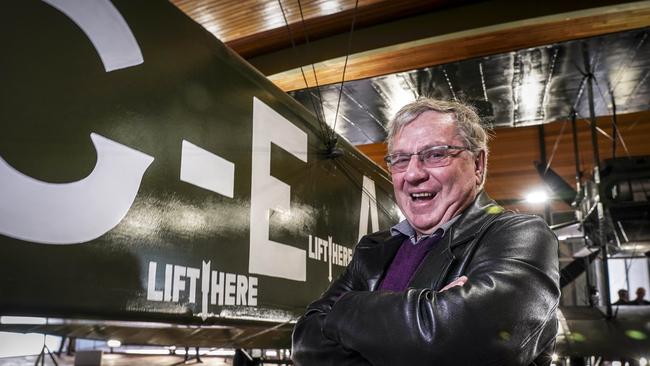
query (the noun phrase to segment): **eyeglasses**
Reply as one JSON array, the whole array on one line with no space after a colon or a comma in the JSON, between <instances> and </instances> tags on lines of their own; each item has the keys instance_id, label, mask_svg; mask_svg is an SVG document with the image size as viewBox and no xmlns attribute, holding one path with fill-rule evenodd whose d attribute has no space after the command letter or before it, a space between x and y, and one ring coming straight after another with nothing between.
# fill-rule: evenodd
<instances>
[{"instance_id":1,"label":"eyeglasses","mask_svg":"<svg viewBox=\"0 0 650 366\"><path fill-rule=\"evenodd\" d=\"M471 149L462 146L444 145L433 146L415 153L403 153L389 154L384 159L388 165L390 171L394 173L402 172L407 169L413 155L417 155L421 164L428 168L434 168L448 165L450 161L449 157L454 157L464 150L471 151Z\"/></svg>"}]
</instances>

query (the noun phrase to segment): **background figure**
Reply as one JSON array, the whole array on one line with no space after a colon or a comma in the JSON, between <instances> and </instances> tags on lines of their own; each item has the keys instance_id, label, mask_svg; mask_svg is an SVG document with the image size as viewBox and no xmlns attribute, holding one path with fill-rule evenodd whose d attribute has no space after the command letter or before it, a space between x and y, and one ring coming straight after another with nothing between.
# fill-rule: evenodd
<instances>
[{"instance_id":1,"label":"background figure","mask_svg":"<svg viewBox=\"0 0 650 366\"><path fill-rule=\"evenodd\" d=\"M636 297L631 303L631 304L638 305L650 305L650 301L648 301L644 299L646 292L646 291L643 287L639 287L636 291Z\"/></svg>"},{"instance_id":2,"label":"background figure","mask_svg":"<svg viewBox=\"0 0 650 366\"><path fill-rule=\"evenodd\" d=\"M619 297L617 301L612 304L614 305L625 305L630 304L629 298L629 294L627 290L623 289L619 289L618 292L618 297Z\"/></svg>"}]
</instances>

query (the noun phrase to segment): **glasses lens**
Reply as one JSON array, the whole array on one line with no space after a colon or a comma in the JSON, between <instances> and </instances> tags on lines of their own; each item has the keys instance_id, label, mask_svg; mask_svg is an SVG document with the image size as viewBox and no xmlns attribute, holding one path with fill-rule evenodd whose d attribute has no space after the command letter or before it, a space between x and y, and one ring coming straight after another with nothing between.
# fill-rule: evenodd
<instances>
[{"instance_id":1,"label":"glasses lens","mask_svg":"<svg viewBox=\"0 0 650 366\"><path fill-rule=\"evenodd\" d=\"M447 159L446 159L449 155L449 150L444 147L434 147L434 148L420 152L421 159L425 166L430 167L436 167L444 165Z\"/></svg>"},{"instance_id":2,"label":"glasses lens","mask_svg":"<svg viewBox=\"0 0 650 366\"><path fill-rule=\"evenodd\" d=\"M408 166L410 159L410 155L404 154L395 154L387 157L386 161L387 160L390 170L396 172L405 170Z\"/></svg>"},{"instance_id":3,"label":"glasses lens","mask_svg":"<svg viewBox=\"0 0 650 366\"><path fill-rule=\"evenodd\" d=\"M467 148L452 146L436 146L419 152L415 154L394 154L386 156L385 160L387 163L391 172L400 172L404 171L408 168L412 156L417 154L420 161L425 167L432 168L446 166L450 161L450 157L455 156Z\"/></svg>"}]
</instances>

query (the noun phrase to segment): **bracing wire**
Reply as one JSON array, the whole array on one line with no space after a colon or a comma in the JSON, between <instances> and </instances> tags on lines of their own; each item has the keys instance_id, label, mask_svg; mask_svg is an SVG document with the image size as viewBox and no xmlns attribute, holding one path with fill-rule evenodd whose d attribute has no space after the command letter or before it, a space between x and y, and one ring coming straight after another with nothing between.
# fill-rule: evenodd
<instances>
[{"instance_id":1,"label":"bracing wire","mask_svg":"<svg viewBox=\"0 0 650 366\"><path fill-rule=\"evenodd\" d=\"M572 109L577 112L577 108L580 101L582 97L582 95L584 91L584 86L586 81L589 76L588 75L583 73L583 77L580 82L574 104L573 103Z\"/></svg>"},{"instance_id":2,"label":"bracing wire","mask_svg":"<svg viewBox=\"0 0 650 366\"><path fill-rule=\"evenodd\" d=\"M308 92L312 105L312 107L316 116L321 134L321 137L326 141L328 141L329 137L327 130L327 125L323 126L324 122L319 115L319 109L317 109L316 104L313 97L311 93ZM281 0L277 0L288 32L293 51L295 52L296 48L294 37L283 7ZM300 70L307 89L308 91L309 85L303 68L301 65ZM324 110L322 110L322 106L321 104L322 115L324 120ZM322 98L319 102L322 104ZM301 16L302 18L302 11Z\"/></svg>"},{"instance_id":3,"label":"bracing wire","mask_svg":"<svg viewBox=\"0 0 650 366\"><path fill-rule=\"evenodd\" d=\"M631 156L626 144L620 132L616 134L618 135L617 136L626 153L627 157ZM604 136L609 140L613 140L613 137L611 136L605 131L601 128L597 126L596 127L597 132ZM576 114L579 120L580 119L586 121L587 123L591 125L591 120L584 117L578 112L576 110Z\"/></svg>"},{"instance_id":4,"label":"bracing wire","mask_svg":"<svg viewBox=\"0 0 650 366\"><path fill-rule=\"evenodd\" d=\"M452 95L454 101L458 101L451 82L447 72L445 68L443 66L442 69L444 76L449 88Z\"/></svg>"},{"instance_id":5,"label":"bracing wire","mask_svg":"<svg viewBox=\"0 0 650 366\"><path fill-rule=\"evenodd\" d=\"M546 173L550 167L553 160L561 139L563 137L566 125L567 125L568 119L565 119L563 123L559 134L554 143L553 149L544 171L544 175Z\"/></svg>"},{"instance_id":6,"label":"bracing wire","mask_svg":"<svg viewBox=\"0 0 650 366\"><path fill-rule=\"evenodd\" d=\"M335 139L336 127L339 111L342 94L349 57L351 51L352 39L352 35L353 35L359 1L356 0L353 15L350 31L349 33L347 49L343 70L339 91L338 100L333 125L332 132L331 141Z\"/></svg>"},{"instance_id":7,"label":"bracing wire","mask_svg":"<svg viewBox=\"0 0 650 366\"><path fill-rule=\"evenodd\" d=\"M486 85L485 81L483 68L482 63L483 62L479 62L479 69L481 80L482 89L484 98L485 101L488 102L488 98L486 89Z\"/></svg>"},{"instance_id":8,"label":"bracing wire","mask_svg":"<svg viewBox=\"0 0 650 366\"><path fill-rule=\"evenodd\" d=\"M388 217L392 217L392 216L388 209L375 198L373 198L371 194L356 180L353 177L349 169L342 164L341 160L336 160L337 164L343 173L349 180L351 182L356 186L362 190L362 193L366 195L372 202L376 204L379 209Z\"/></svg>"},{"instance_id":9,"label":"bracing wire","mask_svg":"<svg viewBox=\"0 0 650 366\"><path fill-rule=\"evenodd\" d=\"M636 58L639 51L646 41L648 37L648 32L644 32L644 34L625 64L621 67L620 67L615 80L612 90L615 91L622 79L622 77L625 73L624 72L628 67Z\"/></svg>"},{"instance_id":10,"label":"bracing wire","mask_svg":"<svg viewBox=\"0 0 650 366\"><path fill-rule=\"evenodd\" d=\"M314 78L317 92L320 103L321 113L322 111L323 120L325 120L325 112L323 106L323 100L317 75L315 68L314 63L311 64L312 71ZM310 47L309 37L305 23L303 11L300 0L297 0L300 15L301 19L301 23L303 31L305 38L305 42L308 48Z\"/></svg>"}]
</instances>

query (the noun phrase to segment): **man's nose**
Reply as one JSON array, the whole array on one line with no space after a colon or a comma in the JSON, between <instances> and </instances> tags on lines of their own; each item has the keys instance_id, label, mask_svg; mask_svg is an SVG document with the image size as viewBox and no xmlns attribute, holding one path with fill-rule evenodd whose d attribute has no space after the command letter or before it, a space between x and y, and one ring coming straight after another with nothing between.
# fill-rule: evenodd
<instances>
[{"instance_id":1,"label":"man's nose","mask_svg":"<svg viewBox=\"0 0 650 366\"><path fill-rule=\"evenodd\" d=\"M404 178L410 183L418 182L426 179L428 173L425 171L421 161L420 160L418 155L412 155L406 170Z\"/></svg>"}]
</instances>

